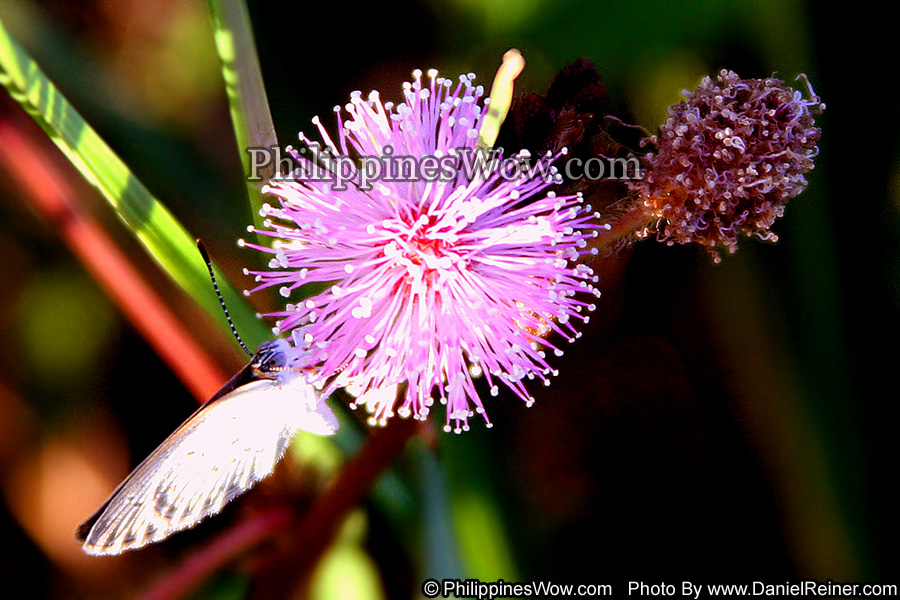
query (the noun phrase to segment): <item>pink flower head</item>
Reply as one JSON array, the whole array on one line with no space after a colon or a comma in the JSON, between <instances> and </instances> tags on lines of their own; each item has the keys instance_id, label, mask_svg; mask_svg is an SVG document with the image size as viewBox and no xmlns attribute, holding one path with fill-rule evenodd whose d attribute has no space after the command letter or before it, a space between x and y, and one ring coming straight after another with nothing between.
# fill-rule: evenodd
<instances>
[{"instance_id":1,"label":"pink flower head","mask_svg":"<svg viewBox=\"0 0 900 600\"><path fill-rule=\"evenodd\" d=\"M383 103L375 91L365 101L358 92L352 93L345 120L338 109L338 135L336 145L318 120L314 120L328 152L301 135L313 156L288 148L300 167L291 177L273 180L265 191L279 199L280 207L264 205L265 229L249 230L275 238L272 247L244 244L272 255L268 271L252 272L258 284L252 291L276 285L285 298L306 284L318 284L319 293L267 316L278 317L277 331L290 332L293 344L305 352L326 392L342 386L359 394L355 404L367 404L373 424L382 424L395 413L425 420L436 397L446 406L446 430L468 430L468 418L478 411L490 426L473 379L482 372L493 396L502 382L529 404L533 402L522 380L538 378L547 385L553 371L544 352L562 353L547 336L553 331L572 342L578 336L572 320L586 322L593 306L578 298L579 293L596 294L592 269L575 263L596 231L588 220L594 216L578 196L558 197L546 189L560 178L550 166L553 157L544 157L530 168L511 174L498 168L478 172L461 167L465 155L472 156L484 114L479 103L484 90L471 84L475 75L462 75L456 83L430 72L427 86L417 70L412 83L405 84L403 103ZM398 178L386 165L402 156L416 172ZM426 164L439 165L438 172L426 171Z\"/></svg>"}]
</instances>

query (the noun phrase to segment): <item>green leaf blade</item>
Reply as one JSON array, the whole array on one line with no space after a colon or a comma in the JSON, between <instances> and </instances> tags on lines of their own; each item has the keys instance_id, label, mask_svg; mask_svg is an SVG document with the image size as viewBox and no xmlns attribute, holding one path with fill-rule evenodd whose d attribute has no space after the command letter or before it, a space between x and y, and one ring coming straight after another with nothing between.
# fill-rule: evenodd
<instances>
[{"instance_id":1,"label":"green leaf blade","mask_svg":"<svg viewBox=\"0 0 900 600\"><path fill-rule=\"evenodd\" d=\"M19 44L13 39L0 20L0 82L15 100L26 110L88 182L95 187L111 206L121 221L166 274L208 313L221 321L221 309L213 293L206 268L197 250L195 240L166 207L154 197L116 154L70 104ZM223 294L236 321L249 329L245 332L250 343L258 343L269 337L264 325L255 318L254 313L241 296L222 279Z\"/></svg>"}]
</instances>

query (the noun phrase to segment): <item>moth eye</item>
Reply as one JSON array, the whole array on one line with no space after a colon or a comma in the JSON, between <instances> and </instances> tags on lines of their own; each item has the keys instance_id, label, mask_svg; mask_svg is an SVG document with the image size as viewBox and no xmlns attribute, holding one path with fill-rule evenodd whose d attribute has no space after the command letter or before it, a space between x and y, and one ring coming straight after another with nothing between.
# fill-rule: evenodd
<instances>
[{"instance_id":1,"label":"moth eye","mask_svg":"<svg viewBox=\"0 0 900 600\"><path fill-rule=\"evenodd\" d=\"M268 373L280 370L287 364L287 358L283 352L271 348L261 347L253 361L255 370L260 373Z\"/></svg>"}]
</instances>

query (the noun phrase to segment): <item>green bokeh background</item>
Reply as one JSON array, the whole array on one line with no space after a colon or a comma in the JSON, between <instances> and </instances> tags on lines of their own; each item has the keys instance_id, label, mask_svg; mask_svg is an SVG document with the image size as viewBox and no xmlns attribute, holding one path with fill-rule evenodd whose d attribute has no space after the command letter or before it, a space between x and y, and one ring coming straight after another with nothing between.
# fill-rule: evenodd
<instances>
[{"instance_id":1,"label":"green bokeh background","mask_svg":"<svg viewBox=\"0 0 900 600\"><path fill-rule=\"evenodd\" d=\"M487 86L505 49L519 47L528 62L517 90L543 92L555 72L571 59L588 56L601 71L616 115L653 131L699 77L727 67L746 77L808 75L826 105L820 154L807 191L791 203L774 229L782 239L775 245L746 240L737 254L714 266L702 250L647 242L597 265L603 297L583 337L557 362L561 373L550 388L533 390L538 402L528 411L509 393L487 400L494 427L456 436L438 433L436 454L418 447L383 493L394 493L399 517L373 509L347 527L342 573L357 572L368 597L416 598L423 578L450 576L616 584L627 580L718 583L797 580L897 581L895 387L898 329L898 67L876 44L890 28L879 11L858 3L848 7L809 2L402 1L398 3L249 3L274 122L281 144L291 143L317 113L329 124L332 106L346 103L351 91L376 89L391 100L414 68L438 67L445 75L474 71ZM204 2L120 2L8 1L0 5L0 17L72 102L142 180L212 252L237 284L249 254L233 246L251 220ZM0 383L38 415L41 432L68 428L99 412L114 416L136 456L144 455L188 413L190 398L54 235L33 213L0 168ZM43 554L0 503L0 573L6 582L30 571L33 597L72 598L85 594L52 559ZM209 597L245 598L248 582L240 573L223 576L206 590ZM109 214L104 221L139 263L153 269ZM170 551L153 549L154 567L190 549L185 543ZM16 448L1 446L0 477L15 460ZM18 108L3 97L0 119Z\"/></svg>"}]
</instances>

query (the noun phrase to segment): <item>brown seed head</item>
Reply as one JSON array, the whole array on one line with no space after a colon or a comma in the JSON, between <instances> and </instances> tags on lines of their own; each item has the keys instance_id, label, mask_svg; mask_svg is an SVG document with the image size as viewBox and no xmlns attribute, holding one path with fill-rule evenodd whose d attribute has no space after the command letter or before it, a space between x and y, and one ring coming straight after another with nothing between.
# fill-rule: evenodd
<instances>
[{"instance_id":1,"label":"brown seed head","mask_svg":"<svg viewBox=\"0 0 900 600\"><path fill-rule=\"evenodd\" d=\"M652 228L661 240L671 244L696 242L708 248L718 262L717 248L724 247L730 252L736 251L738 234L753 235L765 240L777 240L770 229L775 219L782 216L786 202L805 189L807 182L804 175L814 167L820 131L815 125L813 117L825 108L807 80L809 98L777 79L741 79L732 71L722 70L716 80L705 77L695 92L684 91L685 100L669 108L667 121L657 134L645 140L658 151L644 155L644 178L628 184L632 193L659 222Z\"/></svg>"}]
</instances>

